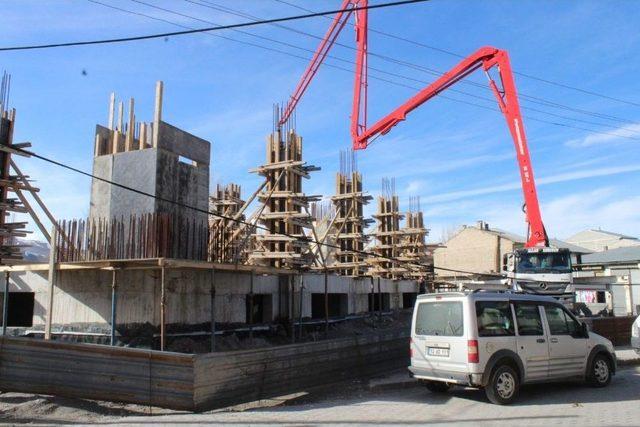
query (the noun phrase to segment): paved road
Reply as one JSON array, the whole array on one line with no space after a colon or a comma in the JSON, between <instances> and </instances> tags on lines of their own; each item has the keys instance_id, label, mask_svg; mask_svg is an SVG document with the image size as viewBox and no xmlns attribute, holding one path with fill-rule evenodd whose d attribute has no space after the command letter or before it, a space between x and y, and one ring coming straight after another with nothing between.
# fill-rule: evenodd
<instances>
[{"instance_id":1,"label":"paved road","mask_svg":"<svg viewBox=\"0 0 640 427\"><path fill-rule=\"evenodd\" d=\"M640 367L622 369L607 389L593 389L580 384L554 384L528 386L522 389L519 401L511 406L497 406L487 403L482 391L458 388L444 395L435 395L420 386L412 386L400 389L367 390L360 387L340 388L337 393L307 396L278 407L249 409L242 411L223 410L199 414L187 414L161 410L153 415L146 415L148 408L126 405L105 407L101 402L91 402L90 407L83 407L77 402L88 402L69 399L56 401L54 407L47 407L28 400L28 395L22 395L22 401L9 393L0 396L0 420L7 422L57 422L64 421L109 424L173 424L292 425L343 425L378 424L417 425L528 426L572 425L581 426L640 426ZM28 411L18 411L10 402L21 402Z\"/></svg>"}]
</instances>

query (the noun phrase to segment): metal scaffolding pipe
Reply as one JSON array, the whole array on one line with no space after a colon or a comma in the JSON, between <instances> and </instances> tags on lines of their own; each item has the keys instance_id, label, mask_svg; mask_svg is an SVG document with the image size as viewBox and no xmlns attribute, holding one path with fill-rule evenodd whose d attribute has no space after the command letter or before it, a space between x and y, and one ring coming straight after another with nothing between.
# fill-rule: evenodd
<instances>
[{"instance_id":1,"label":"metal scaffolding pipe","mask_svg":"<svg viewBox=\"0 0 640 427\"><path fill-rule=\"evenodd\" d=\"M164 351L165 345L165 305L166 307L165 299L166 295L165 294L165 269L164 265L161 268L161 289L160 312L160 351Z\"/></svg>"},{"instance_id":2,"label":"metal scaffolding pipe","mask_svg":"<svg viewBox=\"0 0 640 427\"><path fill-rule=\"evenodd\" d=\"M8 321L8 310L9 288L9 283L10 275L9 271L5 271L5 284L3 300L3 305L2 328L2 336L6 336L7 325Z\"/></svg>"},{"instance_id":3,"label":"metal scaffolding pipe","mask_svg":"<svg viewBox=\"0 0 640 427\"><path fill-rule=\"evenodd\" d=\"M211 307L210 312L210 317L211 327L210 325L211 333L211 346L210 348L211 352L215 352L216 343L215 342L216 327L215 322L216 317L215 314L215 298L216 294L215 283L215 269L211 268L211 277L210 300Z\"/></svg>"},{"instance_id":4,"label":"metal scaffolding pipe","mask_svg":"<svg viewBox=\"0 0 640 427\"><path fill-rule=\"evenodd\" d=\"M117 296L117 270L113 268L112 272L111 295L111 330L110 345L112 346L116 345L116 318Z\"/></svg>"}]
</instances>

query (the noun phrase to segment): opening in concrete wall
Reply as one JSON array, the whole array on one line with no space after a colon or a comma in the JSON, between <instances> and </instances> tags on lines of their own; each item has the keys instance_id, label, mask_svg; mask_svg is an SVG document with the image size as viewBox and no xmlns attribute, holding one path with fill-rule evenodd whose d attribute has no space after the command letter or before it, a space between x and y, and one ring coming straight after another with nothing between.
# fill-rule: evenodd
<instances>
[{"instance_id":1,"label":"opening in concrete wall","mask_svg":"<svg viewBox=\"0 0 640 427\"><path fill-rule=\"evenodd\" d=\"M197 162L187 157L183 156L178 156L178 161L181 163L187 164L191 166L197 166Z\"/></svg>"},{"instance_id":2,"label":"opening in concrete wall","mask_svg":"<svg viewBox=\"0 0 640 427\"><path fill-rule=\"evenodd\" d=\"M348 294L344 293L328 293L328 311L329 317L345 317L348 313ZM325 297L324 293L312 293L312 310L311 317L316 319L325 317Z\"/></svg>"},{"instance_id":3,"label":"opening in concrete wall","mask_svg":"<svg viewBox=\"0 0 640 427\"><path fill-rule=\"evenodd\" d=\"M402 293L402 308L413 308L414 305L418 294L415 292L404 292L406 293Z\"/></svg>"},{"instance_id":4,"label":"opening in concrete wall","mask_svg":"<svg viewBox=\"0 0 640 427\"><path fill-rule=\"evenodd\" d=\"M9 292L7 316L7 327L29 327L33 326L34 303L35 299L35 293L31 292ZM0 294L0 326L5 315L2 313L4 305L4 294Z\"/></svg>"},{"instance_id":5,"label":"opening in concrete wall","mask_svg":"<svg viewBox=\"0 0 640 427\"><path fill-rule=\"evenodd\" d=\"M391 300L390 297L390 293L382 292L384 293L380 293L374 292L376 293L370 294L369 301L369 311L380 311L380 301L382 304L382 311L389 311L391 306L390 304Z\"/></svg>"},{"instance_id":6,"label":"opening in concrete wall","mask_svg":"<svg viewBox=\"0 0 640 427\"><path fill-rule=\"evenodd\" d=\"M246 324L252 324L272 322L273 317L273 299L271 294L248 294L246 297Z\"/></svg>"}]
</instances>

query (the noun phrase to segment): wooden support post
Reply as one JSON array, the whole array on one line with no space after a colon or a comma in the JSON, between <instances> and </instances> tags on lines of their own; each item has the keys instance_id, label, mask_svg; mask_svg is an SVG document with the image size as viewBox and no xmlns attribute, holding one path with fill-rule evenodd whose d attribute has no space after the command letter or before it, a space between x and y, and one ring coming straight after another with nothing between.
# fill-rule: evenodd
<instances>
[{"instance_id":1,"label":"wooden support post","mask_svg":"<svg viewBox=\"0 0 640 427\"><path fill-rule=\"evenodd\" d=\"M114 123L115 103L115 93L111 93L110 98L109 109L108 124L108 128L113 131Z\"/></svg>"},{"instance_id":2,"label":"wooden support post","mask_svg":"<svg viewBox=\"0 0 640 427\"><path fill-rule=\"evenodd\" d=\"M7 325L8 321L8 306L9 292L10 272L6 270L5 275L5 284L3 298L3 305L2 328L2 336L6 336Z\"/></svg>"},{"instance_id":3,"label":"wooden support post","mask_svg":"<svg viewBox=\"0 0 640 427\"><path fill-rule=\"evenodd\" d=\"M53 305L56 276L56 259L57 253L56 249L57 233L57 229L54 225L51 232L49 260L48 281L49 286L48 293L48 300L45 324L45 335L44 333L45 340L51 340L51 333L53 318Z\"/></svg>"},{"instance_id":4,"label":"wooden support post","mask_svg":"<svg viewBox=\"0 0 640 427\"><path fill-rule=\"evenodd\" d=\"M112 346L116 345L116 326L117 322L116 320L117 298L117 270L113 268L112 272L111 295L111 332L110 345Z\"/></svg>"},{"instance_id":5,"label":"wooden support post","mask_svg":"<svg viewBox=\"0 0 640 427\"><path fill-rule=\"evenodd\" d=\"M155 107L154 113L153 132L152 144L154 148L158 148L159 138L159 130L160 122L162 119L162 110L163 88L163 82L159 80L156 84Z\"/></svg>"},{"instance_id":6,"label":"wooden support post","mask_svg":"<svg viewBox=\"0 0 640 427\"><path fill-rule=\"evenodd\" d=\"M160 351L164 351L165 345L165 311L166 307L165 282L166 269L163 265L161 268L161 291L160 310L161 308L160 315Z\"/></svg>"},{"instance_id":7,"label":"wooden support post","mask_svg":"<svg viewBox=\"0 0 640 427\"><path fill-rule=\"evenodd\" d=\"M215 269L211 268L211 273L210 304L211 306L210 311L211 333L211 345L210 349L212 353L215 352L216 345L215 344L215 339L216 327L215 323L216 319L215 312L215 299L216 295L215 282Z\"/></svg>"},{"instance_id":8,"label":"wooden support post","mask_svg":"<svg viewBox=\"0 0 640 427\"><path fill-rule=\"evenodd\" d=\"M133 147L133 143L135 132L135 125L134 102L134 98L130 98L129 105L129 116L126 135L125 140L125 151L131 151Z\"/></svg>"}]
</instances>

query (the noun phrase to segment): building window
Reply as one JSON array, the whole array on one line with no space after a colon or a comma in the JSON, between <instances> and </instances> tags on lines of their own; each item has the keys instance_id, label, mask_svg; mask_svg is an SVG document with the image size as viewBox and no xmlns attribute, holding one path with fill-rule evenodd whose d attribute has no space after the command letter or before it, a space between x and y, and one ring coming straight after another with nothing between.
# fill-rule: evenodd
<instances>
[{"instance_id":1,"label":"building window","mask_svg":"<svg viewBox=\"0 0 640 427\"><path fill-rule=\"evenodd\" d=\"M29 327L33 326L34 303L35 299L35 293L31 292L9 292L7 316L7 327ZM1 325L4 318L4 313L2 313L4 305L4 293L0 293L0 323Z\"/></svg>"}]
</instances>

